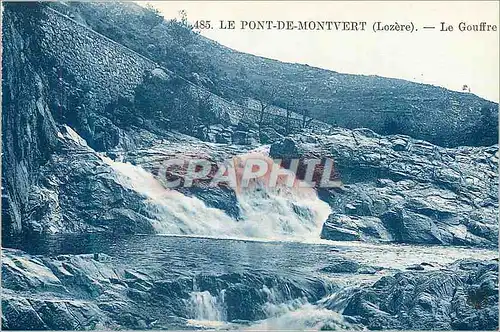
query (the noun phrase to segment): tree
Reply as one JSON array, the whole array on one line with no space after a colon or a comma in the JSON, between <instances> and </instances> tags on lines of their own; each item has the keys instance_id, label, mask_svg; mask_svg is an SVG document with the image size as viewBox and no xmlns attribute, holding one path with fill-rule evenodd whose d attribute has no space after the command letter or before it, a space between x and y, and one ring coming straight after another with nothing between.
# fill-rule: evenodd
<instances>
[{"instance_id":1,"label":"tree","mask_svg":"<svg viewBox=\"0 0 500 332\"><path fill-rule=\"evenodd\" d=\"M295 109L299 109L299 113L303 116L302 117L301 129L305 129L309 126L313 119L310 115L310 111L309 110L304 108L305 107L296 107L299 105L296 105ZM308 90L307 86L304 86L300 88L301 94L304 99L308 94Z\"/></svg>"},{"instance_id":2,"label":"tree","mask_svg":"<svg viewBox=\"0 0 500 332\"><path fill-rule=\"evenodd\" d=\"M181 25L185 26L186 27L191 29L192 28L188 21L187 16L187 11L183 9L179 11L180 21Z\"/></svg>"},{"instance_id":3,"label":"tree","mask_svg":"<svg viewBox=\"0 0 500 332\"><path fill-rule=\"evenodd\" d=\"M253 93L253 97L257 102L259 106L258 113L258 120L257 124L259 129L259 137L260 137L264 123L265 116L267 111L272 104L276 101L277 95L277 90L275 86L271 85L269 81L262 81L258 89Z\"/></svg>"},{"instance_id":4,"label":"tree","mask_svg":"<svg viewBox=\"0 0 500 332\"><path fill-rule=\"evenodd\" d=\"M475 130L474 137L478 144L484 145L488 145L492 144L498 140L498 113L495 108L487 105L483 105L480 110L480 114Z\"/></svg>"},{"instance_id":5,"label":"tree","mask_svg":"<svg viewBox=\"0 0 500 332\"><path fill-rule=\"evenodd\" d=\"M404 133L406 128L406 124L410 121L410 117L408 113L401 111L395 112L387 112L384 116L382 128L382 134L389 135L400 134Z\"/></svg>"},{"instance_id":6,"label":"tree","mask_svg":"<svg viewBox=\"0 0 500 332\"><path fill-rule=\"evenodd\" d=\"M152 29L161 23L164 19L159 10L151 5L152 4L147 4L146 6L146 10L144 13L143 19L146 24L150 27L150 31Z\"/></svg>"},{"instance_id":7,"label":"tree","mask_svg":"<svg viewBox=\"0 0 500 332\"><path fill-rule=\"evenodd\" d=\"M172 129L187 133L191 133L194 127L198 113L198 108L197 101L186 87L186 83L183 80L176 76L166 80L146 72L142 84L138 85L135 90L134 100L135 106L140 115L149 123L156 123L159 128L168 129Z\"/></svg>"},{"instance_id":8,"label":"tree","mask_svg":"<svg viewBox=\"0 0 500 332\"><path fill-rule=\"evenodd\" d=\"M181 47L185 47L193 43L196 33L195 33L192 25L188 21L187 16L187 12L184 10L180 10L179 13L180 19L175 18L168 21L167 25L170 30L170 34L175 38L177 44Z\"/></svg>"},{"instance_id":9,"label":"tree","mask_svg":"<svg viewBox=\"0 0 500 332\"><path fill-rule=\"evenodd\" d=\"M211 94L207 92L200 89L197 93L197 108L198 118L201 124L203 129L203 133L205 137L208 132L210 126L214 124L219 123L219 117L216 111L213 103Z\"/></svg>"},{"instance_id":10,"label":"tree","mask_svg":"<svg viewBox=\"0 0 500 332\"><path fill-rule=\"evenodd\" d=\"M286 135L289 135L291 131L291 127L290 129L291 123L290 119L291 120L292 111L289 106L288 108L287 106L286 111L286 120L285 131Z\"/></svg>"},{"instance_id":11,"label":"tree","mask_svg":"<svg viewBox=\"0 0 500 332\"><path fill-rule=\"evenodd\" d=\"M307 129L313 120L313 118L311 117L309 117L310 111L306 109L302 109L302 111L300 112L302 115L302 121L301 125L302 129Z\"/></svg>"}]
</instances>

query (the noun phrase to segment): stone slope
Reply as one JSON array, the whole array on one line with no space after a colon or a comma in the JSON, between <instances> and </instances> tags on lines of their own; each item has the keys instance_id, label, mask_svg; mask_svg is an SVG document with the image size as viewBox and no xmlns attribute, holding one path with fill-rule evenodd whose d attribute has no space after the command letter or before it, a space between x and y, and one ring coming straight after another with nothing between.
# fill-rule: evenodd
<instances>
[{"instance_id":1,"label":"stone slope","mask_svg":"<svg viewBox=\"0 0 500 332\"><path fill-rule=\"evenodd\" d=\"M352 289L344 297L342 313L350 318L351 322L361 323L371 330L389 329L400 330L492 330L498 329L498 261L479 261L463 259L452 264L445 269L429 272L418 272L410 271L397 273L392 276L383 277L369 287ZM339 302L326 303L326 307L335 308Z\"/></svg>"},{"instance_id":2,"label":"stone slope","mask_svg":"<svg viewBox=\"0 0 500 332\"><path fill-rule=\"evenodd\" d=\"M189 308L196 306L196 294L203 296L223 297L225 317L220 317L229 322L242 322L262 319L266 317L266 303L277 304L303 300L313 302L325 295L327 286L318 278L299 280L254 272L234 273L229 272L221 275L203 274L166 279L169 272L168 266L154 271L138 270L115 262L115 258L102 254L59 255L54 257L33 256L18 250L3 249L2 258L2 328L14 330L41 329L57 330L90 329L183 329L190 328L188 319L196 319L196 313Z\"/></svg>"},{"instance_id":3,"label":"stone slope","mask_svg":"<svg viewBox=\"0 0 500 332\"><path fill-rule=\"evenodd\" d=\"M355 317L354 320L358 319L371 330L382 329L441 330L495 330L498 326L498 263L494 261L482 262L467 260L462 260L455 263L446 270L424 273L406 272L397 274L392 277L384 277L370 287L357 290L347 302L343 314Z\"/></svg>"}]
</instances>

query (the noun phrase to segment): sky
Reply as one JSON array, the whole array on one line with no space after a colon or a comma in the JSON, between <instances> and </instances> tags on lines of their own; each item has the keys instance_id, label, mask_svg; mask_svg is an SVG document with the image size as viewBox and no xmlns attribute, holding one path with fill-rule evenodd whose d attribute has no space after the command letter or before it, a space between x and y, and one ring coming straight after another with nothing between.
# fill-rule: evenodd
<instances>
[{"instance_id":1,"label":"sky","mask_svg":"<svg viewBox=\"0 0 500 332\"><path fill-rule=\"evenodd\" d=\"M467 84L473 94L498 102L499 98L499 1L408 1L349 1L186 1L155 1L149 3L158 9L166 19L177 17L182 9L187 12L188 21L194 24L198 20L210 20L215 28L200 30L201 34L235 50L288 62L301 63L345 73L386 76L442 86L459 92ZM286 20L367 21L367 30L358 32L258 30L238 29L241 20ZM391 24L412 22L418 30L413 33L394 32L372 32L372 24L376 21ZM475 24L482 22L497 25L497 32L459 32L458 27L460 22ZM219 29L219 20L235 20L238 28L234 30ZM440 32L441 21L454 25L454 32ZM436 26L436 29L424 29L423 26ZM148 2L139 2L143 6Z\"/></svg>"}]
</instances>

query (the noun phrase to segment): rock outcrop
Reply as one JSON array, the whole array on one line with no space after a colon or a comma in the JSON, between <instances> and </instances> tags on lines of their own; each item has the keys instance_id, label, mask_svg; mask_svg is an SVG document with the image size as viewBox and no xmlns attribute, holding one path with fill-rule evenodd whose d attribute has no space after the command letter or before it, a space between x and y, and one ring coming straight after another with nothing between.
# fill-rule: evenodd
<instances>
[{"instance_id":1,"label":"rock outcrop","mask_svg":"<svg viewBox=\"0 0 500 332\"><path fill-rule=\"evenodd\" d=\"M350 321L361 323L371 330L389 329L402 330L492 330L498 329L498 263L494 261L488 261L460 260L451 265L448 269L428 272L403 272L382 278L369 287L351 290L342 313L350 317Z\"/></svg>"},{"instance_id":2,"label":"rock outcrop","mask_svg":"<svg viewBox=\"0 0 500 332\"><path fill-rule=\"evenodd\" d=\"M28 38L17 29L19 25L29 26L24 16L18 16L4 15L2 25L3 44L2 63L2 163L2 234L10 234L19 232L26 221L24 217L24 206L28 203L31 186L36 185L36 175L41 165L47 162L56 145L57 137L57 127L49 109L47 96L48 92L45 76L39 72L38 67L29 61L29 57L36 56L36 40Z\"/></svg>"},{"instance_id":3,"label":"rock outcrop","mask_svg":"<svg viewBox=\"0 0 500 332\"><path fill-rule=\"evenodd\" d=\"M3 23L4 49L3 60L2 137L3 150L2 161L2 237L22 234L95 231L104 230L115 232L134 232L149 233L153 232L143 198L135 192L122 187L111 169L91 147L69 126L64 124L60 112L64 107L61 97L57 92L75 90L75 86L58 89L53 83L51 74L46 71L50 57L43 55L37 33L27 33L39 29L38 20L42 14L38 3L23 5L12 4L5 13ZM142 142L149 142L140 130L134 137L141 137ZM93 123L96 135L109 133L96 131L98 120ZM71 100L68 105L74 105L75 100ZM69 100L76 95L68 95ZM61 79L60 83L68 83Z\"/></svg>"},{"instance_id":4,"label":"rock outcrop","mask_svg":"<svg viewBox=\"0 0 500 332\"><path fill-rule=\"evenodd\" d=\"M274 158L332 158L343 184L341 188L319 189L319 196L329 203L333 211L323 228L322 237L327 239L342 240L392 241L406 243L457 245L497 246L498 238L498 146L445 148L405 136L380 136L367 129L351 130L338 128L327 134L303 134L281 140L271 146L270 155Z\"/></svg>"}]
</instances>

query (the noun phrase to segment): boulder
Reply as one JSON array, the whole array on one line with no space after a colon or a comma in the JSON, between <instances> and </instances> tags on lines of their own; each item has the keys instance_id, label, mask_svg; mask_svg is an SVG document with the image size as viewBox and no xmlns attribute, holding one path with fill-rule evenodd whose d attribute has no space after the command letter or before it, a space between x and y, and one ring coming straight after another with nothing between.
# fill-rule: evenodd
<instances>
[{"instance_id":1,"label":"boulder","mask_svg":"<svg viewBox=\"0 0 500 332\"><path fill-rule=\"evenodd\" d=\"M374 274L383 268L362 264L352 259L340 256L337 256L332 258L328 257L328 265L320 269L321 272L340 274L348 273L355 274Z\"/></svg>"},{"instance_id":2,"label":"boulder","mask_svg":"<svg viewBox=\"0 0 500 332\"><path fill-rule=\"evenodd\" d=\"M237 130L233 133L232 138L232 143L238 145L257 145L258 143L257 137L255 132L250 132Z\"/></svg>"},{"instance_id":3,"label":"boulder","mask_svg":"<svg viewBox=\"0 0 500 332\"><path fill-rule=\"evenodd\" d=\"M270 155L273 157L283 159L292 158L296 158L300 157L297 143L293 138L287 137L271 145L270 151Z\"/></svg>"},{"instance_id":4,"label":"boulder","mask_svg":"<svg viewBox=\"0 0 500 332\"><path fill-rule=\"evenodd\" d=\"M270 127L266 127L261 129L260 134L260 143L265 144L270 144L275 142L283 138L283 137L284 136L277 132L274 128Z\"/></svg>"},{"instance_id":5,"label":"boulder","mask_svg":"<svg viewBox=\"0 0 500 332\"><path fill-rule=\"evenodd\" d=\"M361 240L361 236L356 231L336 226L336 225L327 222L323 225L320 237L323 239L338 241L357 241Z\"/></svg>"},{"instance_id":6,"label":"boulder","mask_svg":"<svg viewBox=\"0 0 500 332\"><path fill-rule=\"evenodd\" d=\"M321 238L330 240L343 241L349 241L353 240L357 241L361 240L368 241L391 241L392 237L388 230L383 225L380 219L375 217L361 216L352 216L334 213L329 216L322 229Z\"/></svg>"},{"instance_id":7,"label":"boulder","mask_svg":"<svg viewBox=\"0 0 500 332\"><path fill-rule=\"evenodd\" d=\"M163 69L159 68L156 68L151 71L151 75L156 78L158 78L162 80L169 80L169 76Z\"/></svg>"}]
</instances>

